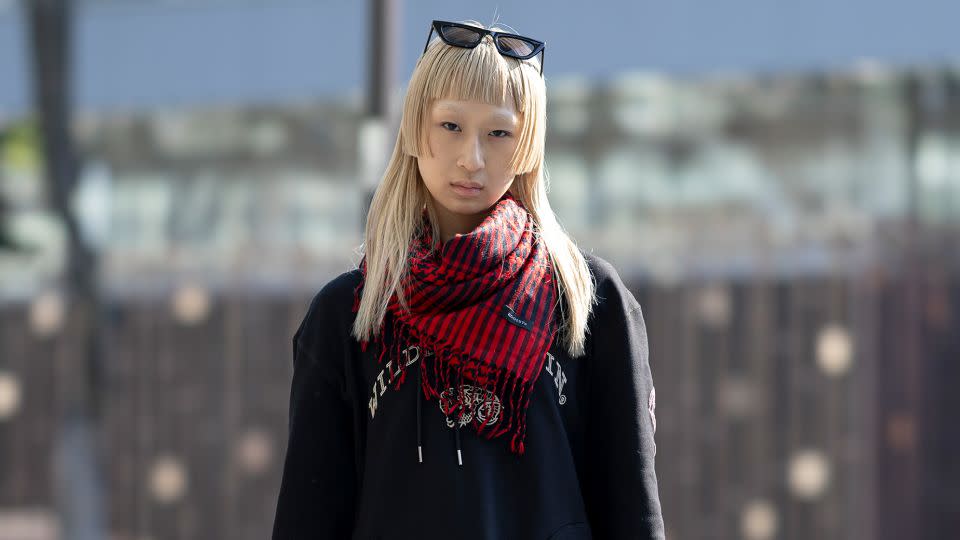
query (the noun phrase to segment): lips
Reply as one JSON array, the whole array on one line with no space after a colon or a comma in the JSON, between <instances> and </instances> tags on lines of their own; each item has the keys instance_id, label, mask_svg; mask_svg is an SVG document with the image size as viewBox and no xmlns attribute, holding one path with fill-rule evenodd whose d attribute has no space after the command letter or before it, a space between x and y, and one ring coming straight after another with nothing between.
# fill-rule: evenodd
<instances>
[{"instance_id":1,"label":"lips","mask_svg":"<svg viewBox=\"0 0 960 540\"><path fill-rule=\"evenodd\" d=\"M474 199L480 197L483 192L483 187L467 187L470 186L478 186L478 184L471 182L467 182L465 183L451 183L451 189L458 197Z\"/></svg>"},{"instance_id":2,"label":"lips","mask_svg":"<svg viewBox=\"0 0 960 540\"><path fill-rule=\"evenodd\" d=\"M456 186L473 189L482 189L483 187L482 185L474 182L452 182L451 185Z\"/></svg>"}]
</instances>

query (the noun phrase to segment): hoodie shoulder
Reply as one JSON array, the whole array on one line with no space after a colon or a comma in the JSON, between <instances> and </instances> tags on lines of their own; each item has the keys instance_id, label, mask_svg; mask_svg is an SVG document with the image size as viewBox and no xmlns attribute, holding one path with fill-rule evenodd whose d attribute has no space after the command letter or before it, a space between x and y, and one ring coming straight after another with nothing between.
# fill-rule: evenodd
<instances>
[{"instance_id":1,"label":"hoodie shoulder","mask_svg":"<svg viewBox=\"0 0 960 540\"><path fill-rule=\"evenodd\" d=\"M632 311L640 308L638 301L623 281L617 269L609 262L598 255L584 251L583 254L595 283L595 293L597 300L597 312L603 312L612 309L623 312Z\"/></svg>"},{"instance_id":2,"label":"hoodie shoulder","mask_svg":"<svg viewBox=\"0 0 960 540\"><path fill-rule=\"evenodd\" d=\"M331 338L341 340L349 336L354 315L352 311L354 290L363 277L360 269L353 269L342 273L329 281L314 295L306 314L294 336L294 343L308 350L314 350L325 341Z\"/></svg>"},{"instance_id":3,"label":"hoodie shoulder","mask_svg":"<svg viewBox=\"0 0 960 540\"><path fill-rule=\"evenodd\" d=\"M362 271L358 268L350 270L344 272L329 281L320 289L315 298L322 298L328 301L332 301L338 304L347 299L351 300L356 286L358 285L362 278ZM352 303L347 307L352 307Z\"/></svg>"}]
</instances>

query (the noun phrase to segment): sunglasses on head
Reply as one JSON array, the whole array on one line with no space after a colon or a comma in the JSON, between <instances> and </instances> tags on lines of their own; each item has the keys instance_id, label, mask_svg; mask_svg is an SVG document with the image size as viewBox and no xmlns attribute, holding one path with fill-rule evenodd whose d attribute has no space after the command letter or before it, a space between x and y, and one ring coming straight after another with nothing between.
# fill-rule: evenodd
<instances>
[{"instance_id":1,"label":"sunglasses on head","mask_svg":"<svg viewBox=\"0 0 960 540\"><path fill-rule=\"evenodd\" d=\"M502 55L522 60L529 59L541 53L540 66L540 74L542 75L545 52L545 43L531 38L514 34L490 30L460 23L433 20L424 50L424 54L429 46L431 35L435 30L443 42L449 45L466 48L475 48L487 34L492 36L495 46Z\"/></svg>"}]
</instances>

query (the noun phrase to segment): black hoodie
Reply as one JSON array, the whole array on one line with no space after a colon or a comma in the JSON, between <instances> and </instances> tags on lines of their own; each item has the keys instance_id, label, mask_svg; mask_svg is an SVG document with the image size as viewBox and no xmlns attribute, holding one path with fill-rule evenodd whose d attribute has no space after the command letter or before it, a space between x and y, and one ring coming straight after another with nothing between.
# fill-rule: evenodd
<instances>
[{"instance_id":1,"label":"black hoodie","mask_svg":"<svg viewBox=\"0 0 960 540\"><path fill-rule=\"evenodd\" d=\"M664 533L655 469L655 404L645 325L640 306L610 264L596 255L584 253L597 285L598 303L589 319L585 356L570 358L557 334L529 401L524 455L512 455L504 438L486 440L467 428L456 435L436 400L419 400L418 377L407 378L397 391L390 383L392 367L378 364L378 348L371 343L365 352L350 333L354 318L352 293L362 276L359 269L346 272L327 283L316 296L293 339L294 369L290 399L289 436L273 531L274 540L310 539L403 540L504 540L663 539ZM406 355L408 366L433 353L411 347Z\"/></svg>"}]
</instances>

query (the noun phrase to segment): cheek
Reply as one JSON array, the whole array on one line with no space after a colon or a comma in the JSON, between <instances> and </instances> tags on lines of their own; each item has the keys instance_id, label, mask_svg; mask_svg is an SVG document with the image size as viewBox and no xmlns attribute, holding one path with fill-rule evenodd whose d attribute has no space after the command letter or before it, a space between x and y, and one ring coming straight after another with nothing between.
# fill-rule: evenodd
<instances>
[{"instance_id":1,"label":"cheek","mask_svg":"<svg viewBox=\"0 0 960 540\"><path fill-rule=\"evenodd\" d=\"M433 158L436 159L445 153L450 151L452 147L451 137L437 129L432 129L428 135L428 143L434 155Z\"/></svg>"},{"instance_id":2,"label":"cheek","mask_svg":"<svg viewBox=\"0 0 960 540\"><path fill-rule=\"evenodd\" d=\"M498 175L508 177L512 177L510 165L515 146L507 144L503 144L492 151L491 156L496 156L495 160L491 160L491 164L495 167Z\"/></svg>"},{"instance_id":3,"label":"cheek","mask_svg":"<svg viewBox=\"0 0 960 540\"><path fill-rule=\"evenodd\" d=\"M424 183L427 187L432 189L443 183L446 173L442 164L438 159L438 155L435 153L433 158L428 158L419 160L418 165L419 171Z\"/></svg>"}]
</instances>

